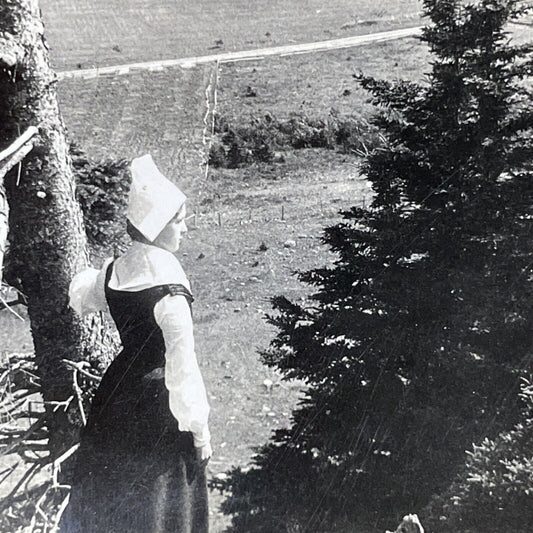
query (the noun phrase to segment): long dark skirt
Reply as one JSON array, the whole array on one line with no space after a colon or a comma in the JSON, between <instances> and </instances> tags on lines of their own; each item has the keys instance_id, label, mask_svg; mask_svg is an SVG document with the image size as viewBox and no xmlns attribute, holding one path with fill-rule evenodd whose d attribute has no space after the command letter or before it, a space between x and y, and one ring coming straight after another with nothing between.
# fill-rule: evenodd
<instances>
[{"instance_id":1,"label":"long dark skirt","mask_svg":"<svg viewBox=\"0 0 533 533\"><path fill-rule=\"evenodd\" d=\"M168 395L163 379L149 379L133 376L128 371L124 372L122 353L107 371L95 396L87 426L82 436L69 505L62 520L61 531L67 533L202 533L208 532L208 516L206 475L196 458L191 432L180 432L168 406Z\"/></svg>"}]
</instances>

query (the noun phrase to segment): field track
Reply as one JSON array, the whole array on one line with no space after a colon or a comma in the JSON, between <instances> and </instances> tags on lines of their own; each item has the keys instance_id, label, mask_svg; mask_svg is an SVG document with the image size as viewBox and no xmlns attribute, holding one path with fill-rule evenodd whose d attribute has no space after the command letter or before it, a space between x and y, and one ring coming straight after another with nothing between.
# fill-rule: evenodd
<instances>
[{"instance_id":1,"label":"field track","mask_svg":"<svg viewBox=\"0 0 533 533\"><path fill-rule=\"evenodd\" d=\"M89 79L106 75L121 75L128 74L133 71L155 71L170 67L190 68L202 64L215 62L222 63L260 59L264 57L290 55L347 48L388 41L419 35L421 31L421 26L409 28L323 41L273 47L242 51L222 53L203 56L133 63L95 68L64 71L57 72L59 79L72 78Z\"/></svg>"},{"instance_id":2,"label":"field track","mask_svg":"<svg viewBox=\"0 0 533 533\"><path fill-rule=\"evenodd\" d=\"M420 8L419 0L270 0L116 0L40 0L45 26L45 34L50 47L53 67L57 70L81 69L183 57L193 57L211 54L310 42L378 32L415 24Z\"/></svg>"}]
</instances>

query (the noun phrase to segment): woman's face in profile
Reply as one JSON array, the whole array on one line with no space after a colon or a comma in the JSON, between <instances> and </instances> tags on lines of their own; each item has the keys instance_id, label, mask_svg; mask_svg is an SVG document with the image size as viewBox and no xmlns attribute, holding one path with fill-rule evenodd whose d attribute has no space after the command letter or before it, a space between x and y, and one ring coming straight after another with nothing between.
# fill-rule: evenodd
<instances>
[{"instance_id":1,"label":"woman's face in profile","mask_svg":"<svg viewBox=\"0 0 533 533\"><path fill-rule=\"evenodd\" d=\"M187 231L187 227L185 222L186 212L185 204L178 212L170 221L152 243L174 254L179 248L182 237Z\"/></svg>"}]
</instances>

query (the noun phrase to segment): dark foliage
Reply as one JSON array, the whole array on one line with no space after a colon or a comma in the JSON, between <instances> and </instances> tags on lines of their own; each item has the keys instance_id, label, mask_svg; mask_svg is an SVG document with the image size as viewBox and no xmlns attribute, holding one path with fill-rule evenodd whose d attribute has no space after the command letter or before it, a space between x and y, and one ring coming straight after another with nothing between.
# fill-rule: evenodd
<instances>
[{"instance_id":1,"label":"dark foliage","mask_svg":"<svg viewBox=\"0 0 533 533\"><path fill-rule=\"evenodd\" d=\"M217 117L215 132L216 136L210 151L209 163L215 167L238 168L258 162L262 163L275 161L277 150L289 148L297 149L310 148L340 149L344 152L365 153L379 145L380 139L375 128L363 120L352 117L341 117L332 111L324 118L313 118L300 114L292 114L288 119L280 120L268 114L260 118L254 118L247 124L240 126L233 126L223 117Z\"/></svg>"},{"instance_id":2,"label":"dark foliage","mask_svg":"<svg viewBox=\"0 0 533 533\"><path fill-rule=\"evenodd\" d=\"M123 159L116 161L109 160L95 163L89 160L82 151L76 145L72 145L70 150L76 183L76 196L81 206L87 235L89 242L96 252L99 250L107 252L112 251L114 247L122 245L125 239L127 196L130 184L129 162Z\"/></svg>"},{"instance_id":3,"label":"dark foliage","mask_svg":"<svg viewBox=\"0 0 533 533\"><path fill-rule=\"evenodd\" d=\"M94 162L88 159L84 152L76 144L71 144L70 151L76 185L76 197L80 204L82 211L86 233L90 247L91 254L96 258L109 255L124 247L130 241L125 233L126 225L125 211L127 204L127 199L131 178L129 171L129 164L126 160ZM9 248L4 265L4 278L8 284L21 290L20 282L16 263L12 261Z\"/></svg>"},{"instance_id":4,"label":"dark foliage","mask_svg":"<svg viewBox=\"0 0 533 533\"><path fill-rule=\"evenodd\" d=\"M531 169L533 118L530 90L525 80L531 73L531 47L511 45L503 25L521 12L513 0L481 0L472 5L455 0L426 0L423 7L430 22L422 34L434 57L427 85L385 82L362 76L358 79L381 109L375 120L387 143L367 156L362 169L375 190L372 206L344 211L342 222L325 230L324 243L338 255L334 266L300 274L300 280L317 288L310 306L297 305L280 296L273 301L276 313L268 319L279 330L264 358L265 363L282 371L286 379L299 378L309 385L289 429L277 432L270 445L261 450L250 473L234 472L224 487L233 491L225 510L234 514L234 531L348 531L355 521L385 528L381 521L393 522L409 510L419 509L447 487L464 461L464 449L511 428L519 420L518 393L520 377L531 365L532 298L533 188Z\"/></svg>"},{"instance_id":5,"label":"dark foliage","mask_svg":"<svg viewBox=\"0 0 533 533\"><path fill-rule=\"evenodd\" d=\"M523 380L521 395L524 405L520 423L510 431L503 432L494 440L486 439L479 445L475 446L468 454L465 468L446 492L433 500L428 510L435 524L430 521L426 522L430 528L450 532L482 532L501 533L530 531L533 523L533 507L532 503L533 489L533 386L531 381Z\"/></svg>"}]
</instances>

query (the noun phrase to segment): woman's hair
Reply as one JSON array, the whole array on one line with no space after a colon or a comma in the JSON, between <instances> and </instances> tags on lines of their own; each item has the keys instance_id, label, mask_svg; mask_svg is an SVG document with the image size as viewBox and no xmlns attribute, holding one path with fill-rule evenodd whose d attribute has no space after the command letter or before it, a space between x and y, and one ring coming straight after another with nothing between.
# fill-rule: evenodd
<instances>
[{"instance_id":1,"label":"woman's hair","mask_svg":"<svg viewBox=\"0 0 533 533\"><path fill-rule=\"evenodd\" d=\"M126 232L133 242L135 241L146 244L152 244L152 242L147 239L128 219L126 222Z\"/></svg>"}]
</instances>

